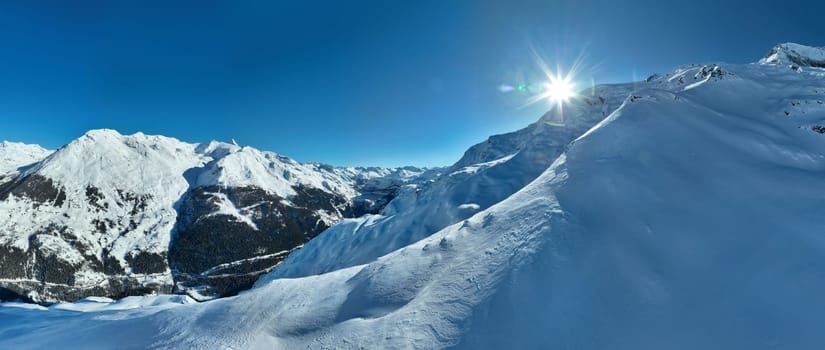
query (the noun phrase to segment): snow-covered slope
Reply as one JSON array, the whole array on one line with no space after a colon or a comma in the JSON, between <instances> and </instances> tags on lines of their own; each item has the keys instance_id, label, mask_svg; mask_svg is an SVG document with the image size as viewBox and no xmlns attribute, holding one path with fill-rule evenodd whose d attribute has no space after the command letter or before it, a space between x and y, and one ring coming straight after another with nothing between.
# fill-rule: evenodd
<instances>
[{"instance_id":1,"label":"snow-covered slope","mask_svg":"<svg viewBox=\"0 0 825 350\"><path fill-rule=\"evenodd\" d=\"M21 348L75 347L80 348L431 348L720 349L819 349L825 338L817 326L825 321L825 301L820 294L825 285L825 215L825 134L825 69L810 67L800 70L772 64L683 66L657 80L661 83L637 89L613 113L578 138L538 178L508 198L423 239L364 264L300 278L271 278L239 296L200 304L67 314L63 311L0 308L0 347Z\"/></svg>"},{"instance_id":2,"label":"snow-covered slope","mask_svg":"<svg viewBox=\"0 0 825 350\"><path fill-rule=\"evenodd\" d=\"M447 226L465 219L513 194L542 173L566 148L568 144L617 108L628 98L637 99L633 92L639 89L662 89L676 91L713 79L724 79L723 71L714 65L687 65L664 76L654 76L644 81L625 84L600 85L587 90L561 108L553 108L535 123L515 132L493 136L484 142L471 147L458 162L433 181L417 183L403 188L397 197L377 215L348 219L332 227L289 256L288 262L279 266L268 278L298 277L331 271L372 261L383 255L417 241Z\"/></svg>"},{"instance_id":3,"label":"snow-covered slope","mask_svg":"<svg viewBox=\"0 0 825 350\"><path fill-rule=\"evenodd\" d=\"M207 294L231 294L250 286L257 277L281 261L289 251L343 218L357 216L374 203L365 204L358 198L371 192L360 185L365 178L393 177L402 182L423 174L405 169L360 172L351 168L336 168L319 164L302 164L281 155L226 143L189 144L172 138L137 134L125 136L113 130L93 130L56 151L41 161L28 166L19 174L10 172L0 189L0 262L0 286L9 290L12 297L26 297L38 301L71 300L90 295L115 297L152 292L171 292L176 282L179 289L194 289ZM48 152L37 147L3 143L8 165L17 169ZM394 195L393 188L381 188L383 195Z\"/></svg>"},{"instance_id":4,"label":"snow-covered slope","mask_svg":"<svg viewBox=\"0 0 825 350\"><path fill-rule=\"evenodd\" d=\"M14 142L2 141L0 144L0 182L2 182L2 178L17 172L19 168L38 162L48 156L52 151L45 149L38 145L32 145Z\"/></svg>"}]
</instances>

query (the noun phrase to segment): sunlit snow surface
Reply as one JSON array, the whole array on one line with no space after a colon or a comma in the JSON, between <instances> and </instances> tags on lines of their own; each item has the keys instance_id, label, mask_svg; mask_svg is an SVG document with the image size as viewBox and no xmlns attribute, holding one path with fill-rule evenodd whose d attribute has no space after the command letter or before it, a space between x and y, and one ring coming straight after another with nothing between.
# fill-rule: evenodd
<instances>
[{"instance_id":1,"label":"sunlit snow surface","mask_svg":"<svg viewBox=\"0 0 825 350\"><path fill-rule=\"evenodd\" d=\"M0 307L0 348L262 348L430 348L671 349L819 349L825 342L825 297L825 195L825 136L811 129L825 122L825 70L811 67L798 71L783 65L718 65L725 74L710 79L699 73L714 66L684 66L633 92L616 111L581 137L536 180L503 201L416 242L364 263L298 278L277 278L277 270L253 289L238 296L200 304L144 306L132 309L81 312ZM399 237L371 236L374 254L382 243L394 247ZM341 225L364 225L383 216L372 216L360 222L346 221ZM284 269L305 261L297 258L285 261Z\"/></svg>"}]
</instances>

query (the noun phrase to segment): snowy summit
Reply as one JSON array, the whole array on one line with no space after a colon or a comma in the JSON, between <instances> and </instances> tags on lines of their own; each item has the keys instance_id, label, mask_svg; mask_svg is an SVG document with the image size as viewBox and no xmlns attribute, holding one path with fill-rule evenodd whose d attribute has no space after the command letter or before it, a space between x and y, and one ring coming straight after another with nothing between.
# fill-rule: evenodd
<instances>
[{"instance_id":1,"label":"snowy summit","mask_svg":"<svg viewBox=\"0 0 825 350\"><path fill-rule=\"evenodd\" d=\"M768 55L761 59L758 63L767 64L794 65L797 67L812 67L825 68L825 47L813 47L792 43L784 43L778 45L771 50Z\"/></svg>"}]
</instances>

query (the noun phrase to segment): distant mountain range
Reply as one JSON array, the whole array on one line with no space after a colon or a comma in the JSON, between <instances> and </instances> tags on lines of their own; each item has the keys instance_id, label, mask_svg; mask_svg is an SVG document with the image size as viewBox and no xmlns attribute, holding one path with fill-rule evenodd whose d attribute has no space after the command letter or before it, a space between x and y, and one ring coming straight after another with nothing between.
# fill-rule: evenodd
<instances>
[{"instance_id":1,"label":"distant mountain range","mask_svg":"<svg viewBox=\"0 0 825 350\"><path fill-rule=\"evenodd\" d=\"M139 134L124 136L113 130L93 130L52 153L38 146L4 142L0 146L0 284L5 298L21 298L40 302L69 301L89 296L119 297L152 293L186 292L199 298L231 295L252 285L259 275L269 271L292 251L341 219L380 211L395 195L401 186L425 182L439 171L409 168L338 168L321 164L301 164L285 156L228 143L189 144L172 138Z\"/></svg>"}]
</instances>

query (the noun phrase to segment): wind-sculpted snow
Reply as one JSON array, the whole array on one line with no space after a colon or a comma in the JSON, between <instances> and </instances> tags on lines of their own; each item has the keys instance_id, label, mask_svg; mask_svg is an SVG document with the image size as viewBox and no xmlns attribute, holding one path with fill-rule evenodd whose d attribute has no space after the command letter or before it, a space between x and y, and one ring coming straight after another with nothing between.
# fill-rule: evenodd
<instances>
[{"instance_id":1,"label":"wind-sculpted snow","mask_svg":"<svg viewBox=\"0 0 825 350\"><path fill-rule=\"evenodd\" d=\"M796 70L782 65L716 65L685 66L658 79L668 82L637 89L605 119L579 137L539 177L504 200L413 243L368 262L312 276L292 278L270 278L238 296L199 304L93 312L0 308L0 348L203 348L286 349L433 348L664 349L819 349L824 342L825 300L820 296L825 284L825 214L825 137L813 127L825 125L823 69ZM361 222L347 221L342 225L368 225L375 216Z\"/></svg>"}]
</instances>

